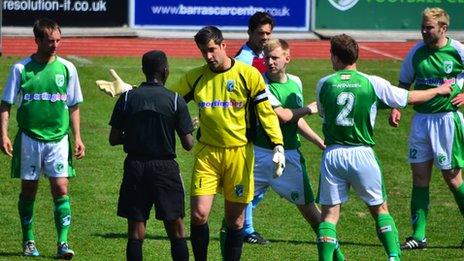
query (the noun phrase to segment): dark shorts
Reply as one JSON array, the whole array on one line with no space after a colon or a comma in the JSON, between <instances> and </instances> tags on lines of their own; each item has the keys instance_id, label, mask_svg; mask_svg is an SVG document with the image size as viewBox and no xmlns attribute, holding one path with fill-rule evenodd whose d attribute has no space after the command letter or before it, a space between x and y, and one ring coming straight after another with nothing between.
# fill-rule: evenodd
<instances>
[{"instance_id":1,"label":"dark shorts","mask_svg":"<svg viewBox=\"0 0 464 261\"><path fill-rule=\"evenodd\" d=\"M178 165L175 160L141 160L128 156L124 163L124 177L120 188L117 215L135 221L144 221L148 220L152 206L154 205L156 218L157 220L172 221L185 216L184 207L184 189Z\"/></svg>"}]
</instances>

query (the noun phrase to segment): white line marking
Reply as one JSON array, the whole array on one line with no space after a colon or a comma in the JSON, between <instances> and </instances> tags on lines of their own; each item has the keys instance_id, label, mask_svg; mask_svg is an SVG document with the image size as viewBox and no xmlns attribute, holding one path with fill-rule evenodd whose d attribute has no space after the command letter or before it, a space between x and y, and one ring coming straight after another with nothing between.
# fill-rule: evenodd
<instances>
[{"instance_id":1,"label":"white line marking","mask_svg":"<svg viewBox=\"0 0 464 261\"><path fill-rule=\"evenodd\" d=\"M81 57L73 55L68 55L67 58L73 60L78 63L81 64L85 65L92 64L92 61L88 59Z\"/></svg>"},{"instance_id":2,"label":"white line marking","mask_svg":"<svg viewBox=\"0 0 464 261\"><path fill-rule=\"evenodd\" d=\"M361 45L359 45L359 48L365 50L381 55L386 57L391 58L402 62L403 58L393 55L390 54L386 52L381 51L377 49Z\"/></svg>"}]
</instances>

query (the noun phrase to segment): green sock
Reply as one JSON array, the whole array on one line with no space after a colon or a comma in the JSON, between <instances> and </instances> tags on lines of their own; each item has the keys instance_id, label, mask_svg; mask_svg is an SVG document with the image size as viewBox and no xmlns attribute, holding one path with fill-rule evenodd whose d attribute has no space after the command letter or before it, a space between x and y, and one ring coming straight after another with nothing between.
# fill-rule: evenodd
<instances>
[{"instance_id":1,"label":"green sock","mask_svg":"<svg viewBox=\"0 0 464 261\"><path fill-rule=\"evenodd\" d=\"M459 209L462 215L464 216L464 183L463 183L456 189L451 189L451 190L453 194L457 204L458 204Z\"/></svg>"},{"instance_id":2,"label":"green sock","mask_svg":"<svg viewBox=\"0 0 464 261\"><path fill-rule=\"evenodd\" d=\"M18 210L20 218L21 224L22 234L22 238L23 242L36 240L35 239L33 231L34 225L34 206L35 198L31 200L27 200L23 198L21 194L20 194L18 202Z\"/></svg>"},{"instance_id":3,"label":"green sock","mask_svg":"<svg viewBox=\"0 0 464 261\"><path fill-rule=\"evenodd\" d=\"M63 197L56 198L54 201L54 212L55 224L57 231L57 235L58 239L57 243L67 243L67 241L68 233L71 221L71 214L70 201L68 196L61 196Z\"/></svg>"},{"instance_id":4,"label":"green sock","mask_svg":"<svg viewBox=\"0 0 464 261\"><path fill-rule=\"evenodd\" d=\"M380 214L377 218L376 222L377 234L388 256L389 257L393 257L397 260L399 260L401 254L399 240L398 231L394 220L390 214Z\"/></svg>"},{"instance_id":5,"label":"green sock","mask_svg":"<svg viewBox=\"0 0 464 261\"><path fill-rule=\"evenodd\" d=\"M425 233L426 229L427 219L429 204L429 187L419 187L413 186L412 192L411 205L411 214L413 230L413 234L412 237L416 240L423 240L425 237Z\"/></svg>"},{"instance_id":6,"label":"green sock","mask_svg":"<svg viewBox=\"0 0 464 261\"><path fill-rule=\"evenodd\" d=\"M337 240L337 244L336 247L334 251L334 261L341 261L345 260L344 254L343 253L340 248L340 246ZM318 233L317 232L319 228L319 225L314 225L316 226L311 225L311 227L316 234L316 237Z\"/></svg>"},{"instance_id":7,"label":"green sock","mask_svg":"<svg viewBox=\"0 0 464 261\"><path fill-rule=\"evenodd\" d=\"M334 252L337 246L336 231L336 225L328 222L321 222L319 225L317 243L319 259L321 261L325 260L328 261L332 261L333 259Z\"/></svg>"},{"instance_id":8,"label":"green sock","mask_svg":"<svg viewBox=\"0 0 464 261\"><path fill-rule=\"evenodd\" d=\"M222 226L220 232L220 238L219 236L220 242L220 249L222 258L224 259L225 251L225 242L227 234L227 225L224 217L222 221Z\"/></svg>"},{"instance_id":9,"label":"green sock","mask_svg":"<svg viewBox=\"0 0 464 261\"><path fill-rule=\"evenodd\" d=\"M332 260L337 261L344 261L345 259L344 255L340 248L340 243L339 245L338 241L337 239L337 244L334 251L334 259Z\"/></svg>"}]
</instances>

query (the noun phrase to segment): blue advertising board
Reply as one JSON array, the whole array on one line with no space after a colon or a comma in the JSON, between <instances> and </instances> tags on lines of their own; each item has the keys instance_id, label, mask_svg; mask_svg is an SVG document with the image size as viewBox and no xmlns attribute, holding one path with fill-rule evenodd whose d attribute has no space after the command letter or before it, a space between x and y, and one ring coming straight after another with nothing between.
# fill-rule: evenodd
<instances>
[{"instance_id":1,"label":"blue advertising board","mask_svg":"<svg viewBox=\"0 0 464 261\"><path fill-rule=\"evenodd\" d=\"M130 26L137 28L198 29L206 25L214 25L229 30L243 30L247 28L249 17L258 11L264 11L269 13L274 16L277 25L275 29L279 31L289 30L296 31L308 31L310 27L310 7L309 0L227 0L229 1L220 0L130 0Z\"/></svg>"}]
</instances>

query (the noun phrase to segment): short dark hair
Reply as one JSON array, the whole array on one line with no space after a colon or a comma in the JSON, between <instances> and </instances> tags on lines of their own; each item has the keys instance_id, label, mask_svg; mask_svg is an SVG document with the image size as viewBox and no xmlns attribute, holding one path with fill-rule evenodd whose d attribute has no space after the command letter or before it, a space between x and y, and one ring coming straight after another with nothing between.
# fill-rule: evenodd
<instances>
[{"instance_id":1,"label":"short dark hair","mask_svg":"<svg viewBox=\"0 0 464 261\"><path fill-rule=\"evenodd\" d=\"M251 16L249 20L248 29L249 32L252 32L257 29L258 26L269 24L271 25L271 29L273 29L275 25L275 23L274 19L269 13L265 12L257 12Z\"/></svg>"},{"instance_id":2,"label":"short dark hair","mask_svg":"<svg viewBox=\"0 0 464 261\"><path fill-rule=\"evenodd\" d=\"M35 38L42 39L45 37L47 31L51 31L58 30L61 34L61 30L58 24L54 21L48 18L42 18L37 20L36 20L33 27L33 31Z\"/></svg>"},{"instance_id":3,"label":"short dark hair","mask_svg":"<svg viewBox=\"0 0 464 261\"><path fill-rule=\"evenodd\" d=\"M142 69L145 75L150 75L152 76L157 74L161 75L163 74L165 69L168 67L168 63L166 54L162 51L158 50L153 50L145 53L142 58Z\"/></svg>"},{"instance_id":4,"label":"short dark hair","mask_svg":"<svg viewBox=\"0 0 464 261\"><path fill-rule=\"evenodd\" d=\"M349 65L354 64L358 58L359 48L357 43L351 36L344 34L333 36L330 41L331 46L330 50L332 54L336 56L344 64Z\"/></svg>"},{"instance_id":5,"label":"short dark hair","mask_svg":"<svg viewBox=\"0 0 464 261\"><path fill-rule=\"evenodd\" d=\"M197 45L205 45L209 43L213 39L214 43L218 45L222 43L224 39L221 30L214 26L206 26L199 30L195 36L194 35L194 39Z\"/></svg>"}]
</instances>

